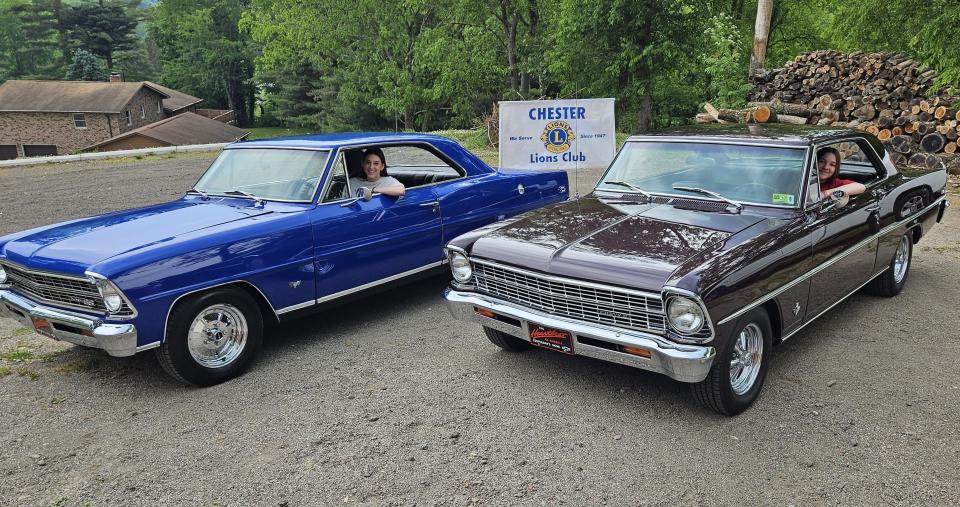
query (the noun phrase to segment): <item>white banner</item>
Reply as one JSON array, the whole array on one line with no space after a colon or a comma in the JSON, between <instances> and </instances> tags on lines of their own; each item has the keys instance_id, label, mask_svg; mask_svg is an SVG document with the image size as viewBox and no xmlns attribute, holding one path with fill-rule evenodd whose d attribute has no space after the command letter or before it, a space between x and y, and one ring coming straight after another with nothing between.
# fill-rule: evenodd
<instances>
[{"instance_id":1,"label":"white banner","mask_svg":"<svg viewBox=\"0 0 960 507\"><path fill-rule=\"evenodd\" d=\"M499 136L500 166L506 168L531 169L605 169L613 159L616 148L614 98L564 100L499 102Z\"/></svg>"}]
</instances>

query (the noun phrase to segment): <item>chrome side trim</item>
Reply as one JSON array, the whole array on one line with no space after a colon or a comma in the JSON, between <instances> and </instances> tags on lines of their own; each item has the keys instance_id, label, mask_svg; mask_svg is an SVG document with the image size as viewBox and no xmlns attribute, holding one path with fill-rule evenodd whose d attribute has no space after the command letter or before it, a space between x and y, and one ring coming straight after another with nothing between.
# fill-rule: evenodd
<instances>
[{"instance_id":1,"label":"chrome side trim","mask_svg":"<svg viewBox=\"0 0 960 507\"><path fill-rule=\"evenodd\" d=\"M411 275L424 271L442 266L448 262L447 259L433 263L369 283L316 299L293 305L279 309L275 312L278 316L284 314L312 306L341 297L386 283Z\"/></svg>"},{"instance_id":2,"label":"chrome side trim","mask_svg":"<svg viewBox=\"0 0 960 507\"><path fill-rule=\"evenodd\" d=\"M569 283L604 290L608 290L631 294L648 298L661 299L661 293L646 292L619 286L601 284L568 277L560 277L527 270L478 258L469 258L471 262L481 264L488 265L494 267L560 283Z\"/></svg>"},{"instance_id":3,"label":"chrome side trim","mask_svg":"<svg viewBox=\"0 0 960 507\"><path fill-rule=\"evenodd\" d=\"M411 275L431 269L439 267L445 264L445 261L437 261L417 268L375 281L356 287L322 297L315 300L314 304L318 304L338 298L386 283Z\"/></svg>"},{"instance_id":4,"label":"chrome side trim","mask_svg":"<svg viewBox=\"0 0 960 507\"><path fill-rule=\"evenodd\" d=\"M722 325L735 319L795 286L829 267L873 241L904 225L905 223L913 221L928 211L938 206L945 197L941 197L922 210L909 216L905 219L891 224L873 235L831 258L799 277L761 297L719 321L716 325ZM908 230L920 225L918 223L908 227Z\"/></svg>"},{"instance_id":5,"label":"chrome side trim","mask_svg":"<svg viewBox=\"0 0 960 507\"><path fill-rule=\"evenodd\" d=\"M316 300L310 300L305 302L293 305L276 310L277 316L287 313L300 309L307 307L312 306L316 304Z\"/></svg>"},{"instance_id":6,"label":"chrome side trim","mask_svg":"<svg viewBox=\"0 0 960 507\"><path fill-rule=\"evenodd\" d=\"M204 287L193 290L180 295L170 305L164 321L164 327L162 340L158 343L165 343L167 330L169 323L169 319L173 309L180 300L187 296L222 286L242 283L254 288L264 299L273 311L276 319L279 320L279 316L266 296L256 285L246 280L240 279Z\"/></svg>"},{"instance_id":7,"label":"chrome side trim","mask_svg":"<svg viewBox=\"0 0 960 507\"><path fill-rule=\"evenodd\" d=\"M794 335L808 325L827 312L870 283L876 278L887 271L888 267L886 267L869 279L869 280L835 302L825 309L820 312L815 316L805 322L800 326L780 339L782 343Z\"/></svg>"},{"instance_id":8,"label":"chrome side trim","mask_svg":"<svg viewBox=\"0 0 960 507\"><path fill-rule=\"evenodd\" d=\"M156 348L160 347L162 344L161 340L150 344L139 346L135 349L137 353Z\"/></svg>"}]
</instances>

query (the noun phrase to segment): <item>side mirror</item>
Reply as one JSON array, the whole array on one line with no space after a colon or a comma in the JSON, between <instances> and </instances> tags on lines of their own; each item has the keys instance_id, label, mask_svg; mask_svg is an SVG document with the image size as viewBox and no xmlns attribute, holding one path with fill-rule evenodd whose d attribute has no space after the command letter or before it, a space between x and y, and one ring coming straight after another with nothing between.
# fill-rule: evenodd
<instances>
[{"instance_id":1,"label":"side mirror","mask_svg":"<svg viewBox=\"0 0 960 507\"><path fill-rule=\"evenodd\" d=\"M829 211L832 209L841 209L847 205L849 201L849 195L845 194L841 197L837 197L835 194L831 194L831 195L828 199L824 201L825 204L821 208L821 213Z\"/></svg>"},{"instance_id":2,"label":"side mirror","mask_svg":"<svg viewBox=\"0 0 960 507\"><path fill-rule=\"evenodd\" d=\"M351 198L347 200L340 204L341 207L348 207L352 206L361 200L367 202L371 200L373 195L372 189L365 187L359 187L356 192L356 197Z\"/></svg>"}]
</instances>

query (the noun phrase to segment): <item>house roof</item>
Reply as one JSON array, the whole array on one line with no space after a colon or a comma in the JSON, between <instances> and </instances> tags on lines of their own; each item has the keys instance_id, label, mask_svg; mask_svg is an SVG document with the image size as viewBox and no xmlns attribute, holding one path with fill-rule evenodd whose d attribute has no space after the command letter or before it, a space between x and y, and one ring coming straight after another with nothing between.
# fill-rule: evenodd
<instances>
[{"instance_id":1,"label":"house roof","mask_svg":"<svg viewBox=\"0 0 960 507\"><path fill-rule=\"evenodd\" d=\"M167 93L146 82L114 82L68 81L9 80L0 85L0 112L54 112L121 113L125 107L142 88L149 88L165 98L170 97Z\"/></svg>"},{"instance_id":2,"label":"house roof","mask_svg":"<svg viewBox=\"0 0 960 507\"><path fill-rule=\"evenodd\" d=\"M168 95L170 97L163 100L163 108L171 112L175 112L203 101L201 99L173 89L145 80L144 84L148 85Z\"/></svg>"},{"instance_id":3,"label":"house roof","mask_svg":"<svg viewBox=\"0 0 960 507\"><path fill-rule=\"evenodd\" d=\"M245 138L249 132L229 124L222 123L191 112L185 112L180 114L124 133L88 146L84 150L93 149L126 138L137 135L147 137L168 145L182 145L223 143L236 141Z\"/></svg>"}]
</instances>

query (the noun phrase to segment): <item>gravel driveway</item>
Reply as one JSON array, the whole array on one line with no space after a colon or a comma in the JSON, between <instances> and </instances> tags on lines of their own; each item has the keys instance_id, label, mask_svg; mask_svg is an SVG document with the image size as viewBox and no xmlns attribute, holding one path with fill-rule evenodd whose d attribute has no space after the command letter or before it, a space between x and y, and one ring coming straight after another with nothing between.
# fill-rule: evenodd
<instances>
[{"instance_id":1,"label":"gravel driveway","mask_svg":"<svg viewBox=\"0 0 960 507\"><path fill-rule=\"evenodd\" d=\"M165 376L149 352L125 360L47 340L5 318L0 328L0 505L489 505L862 504L955 504L960 501L960 380L957 303L960 299L960 221L956 205L946 220L918 245L906 291L892 300L856 294L778 348L762 395L752 409L735 418L720 417L697 407L683 384L625 367L543 351L514 355L497 350L475 326L452 320L439 297L447 277L426 280L283 326L272 335L249 373L207 390L185 387ZM0 169L0 234L85 215L175 198L190 186L212 158L207 155ZM595 177L578 178L585 190Z\"/></svg>"}]
</instances>

